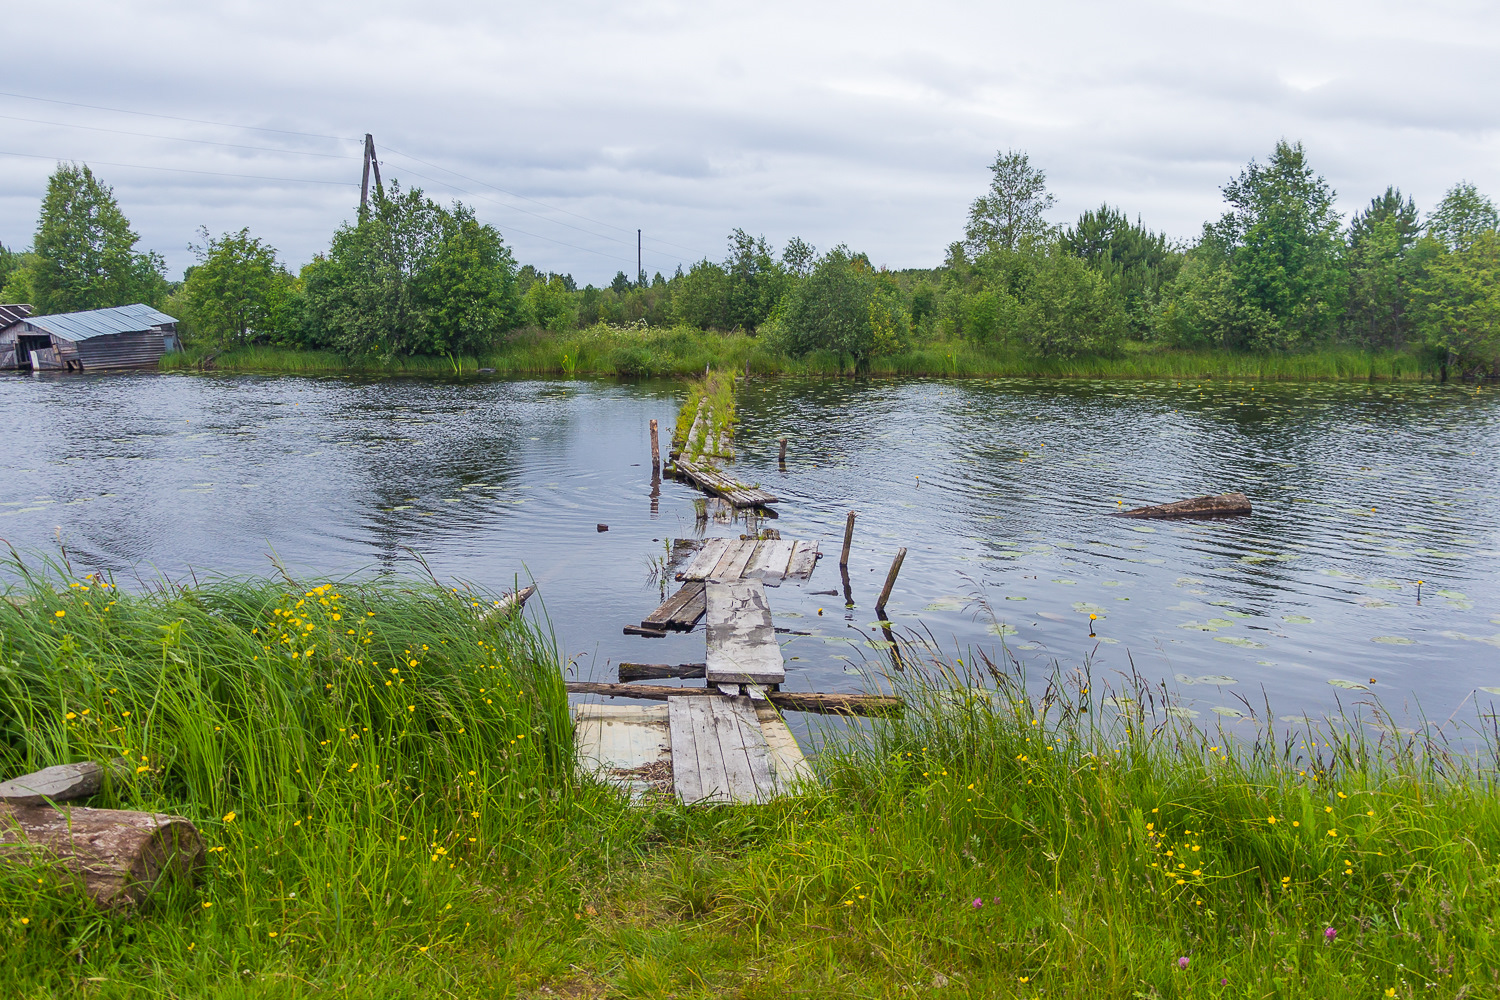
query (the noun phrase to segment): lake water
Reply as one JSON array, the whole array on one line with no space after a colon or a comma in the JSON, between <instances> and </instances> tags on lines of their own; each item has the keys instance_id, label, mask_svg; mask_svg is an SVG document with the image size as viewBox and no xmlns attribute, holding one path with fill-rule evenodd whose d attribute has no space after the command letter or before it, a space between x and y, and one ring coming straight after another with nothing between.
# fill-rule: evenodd
<instances>
[{"instance_id":1,"label":"lake water","mask_svg":"<svg viewBox=\"0 0 1500 1000\"><path fill-rule=\"evenodd\" d=\"M909 551L887 613L898 625L923 626L952 648L1004 643L1038 670L1092 660L1096 675L1131 668L1180 692L1182 706L1213 723L1268 699L1277 716L1315 715L1375 694L1396 712L1442 719L1500 678L1500 392L1474 386L1026 380L749 380L739 391L736 476L779 493L783 535L819 540L826 555L809 584L769 591L777 625L814 635L784 635L790 690L859 690L882 656L872 603L898 545ZM613 680L613 663L702 661L702 631L655 641L621 634L660 600L649 562L671 537L739 533L741 525L696 522L693 490L667 480L652 499L648 421L657 417L667 439L683 390L679 383L599 380L391 379L128 374L0 377L6 447L0 451L0 537L28 555L55 554L59 538L79 571L105 570L123 582L269 572L273 556L308 581L352 574L419 573L418 552L437 575L501 589L532 578L578 679ZM1254 516L1214 522L1140 522L1105 516L1123 507L1234 489L1252 497ZM841 589L836 557L847 510L859 513L850 571L856 608L819 591ZM790 438L786 471L776 465L780 437Z\"/></svg>"}]
</instances>

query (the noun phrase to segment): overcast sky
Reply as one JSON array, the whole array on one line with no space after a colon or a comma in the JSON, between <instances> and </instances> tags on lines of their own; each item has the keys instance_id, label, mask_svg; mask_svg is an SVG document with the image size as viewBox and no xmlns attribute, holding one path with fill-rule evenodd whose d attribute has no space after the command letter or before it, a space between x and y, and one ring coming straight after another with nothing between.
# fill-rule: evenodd
<instances>
[{"instance_id":1,"label":"overcast sky","mask_svg":"<svg viewBox=\"0 0 1500 1000\"><path fill-rule=\"evenodd\" d=\"M599 284L635 265L635 228L644 229L647 272L724 255L726 233L740 226L779 245L797 234L823 250L843 241L891 268L935 265L955 238L999 148L1023 148L1047 173L1060 223L1105 200L1182 240L1221 211L1220 185L1282 137L1302 141L1347 214L1393 183L1427 209L1460 178L1500 197L1500 3L1271 2L793 3L489 3L448 1L335 3L54 0L8 6L1 17L10 55L0 110L0 243L29 244L47 177L58 159L86 161L112 187L145 247L166 255L173 278L192 260L187 248L199 226L218 232L249 226L296 268L320 250L357 205L362 135L373 132L385 176L467 201L503 232L520 260Z\"/></svg>"}]
</instances>

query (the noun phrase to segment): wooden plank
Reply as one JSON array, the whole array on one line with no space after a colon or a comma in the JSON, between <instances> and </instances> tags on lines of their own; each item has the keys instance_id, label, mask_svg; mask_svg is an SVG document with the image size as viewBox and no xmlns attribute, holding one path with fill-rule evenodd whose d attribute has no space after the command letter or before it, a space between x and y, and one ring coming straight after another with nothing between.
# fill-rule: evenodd
<instances>
[{"instance_id":1,"label":"wooden plank","mask_svg":"<svg viewBox=\"0 0 1500 1000\"><path fill-rule=\"evenodd\" d=\"M682 607L668 624L668 628L678 631L691 631L706 612L706 597L703 590L699 589L693 597ZM700 583L697 587L701 588L705 585Z\"/></svg>"},{"instance_id":2,"label":"wooden plank","mask_svg":"<svg viewBox=\"0 0 1500 1000\"><path fill-rule=\"evenodd\" d=\"M752 538L740 541L731 559L722 569L722 575L714 578L723 582L729 582L743 579L745 568L753 556L759 544L757 540Z\"/></svg>"},{"instance_id":3,"label":"wooden plank","mask_svg":"<svg viewBox=\"0 0 1500 1000\"><path fill-rule=\"evenodd\" d=\"M719 756L725 775L725 796L730 802L751 804L763 802L772 790L764 740L758 722L748 708L748 700L742 708L739 698L709 699L702 703L709 708L718 742Z\"/></svg>"},{"instance_id":4,"label":"wooden plank","mask_svg":"<svg viewBox=\"0 0 1500 1000\"><path fill-rule=\"evenodd\" d=\"M727 538L712 538L706 540L696 555L682 572L677 575L678 580L702 581L708 572L716 564L731 540Z\"/></svg>"},{"instance_id":5,"label":"wooden plank","mask_svg":"<svg viewBox=\"0 0 1500 1000\"><path fill-rule=\"evenodd\" d=\"M706 629L706 678L711 685L720 682L779 684L785 680L784 662L776 638L763 584L757 580L729 583L708 583L706 587L707 618Z\"/></svg>"},{"instance_id":6,"label":"wooden plank","mask_svg":"<svg viewBox=\"0 0 1500 1000\"><path fill-rule=\"evenodd\" d=\"M724 573L746 543L741 539L735 539L730 541L717 563L705 573L705 581L722 580Z\"/></svg>"},{"instance_id":7,"label":"wooden plank","mask_svg":"<svg viewBox=\"0 0 1500 1000\"><path fill-rule=\"evenodd\" d=\"M697 596L703 585L699 583L687 583L641 622L642 627L660 630L667 627L667 623L676 616L693 597Z\"/></svg>"},{"instance_id":8,"label":"wooden plank","mask_svg":"<svg viewBox=\"0 0 1500 1000\"><path fill-rule=\"evenodd\" d=\"M789 794L801 783L813 780L812 770L799 746L784 721L773 707L756 708L756 713L768 750L769 761L777 794Z\"/></svg>"},{"instance_id":9,"label":"wooden plank","mask_svg":"<svg viewBox=\"0 0 1500 1000\"><path fill-rule=\"evenodd\" d=\"M767 691L767 699L780 710L851 716L866 716L901 715L904 710L904 701L897 696L775 691ZM715 688L696 688L660 685L573 681L564 681L567 693L666 701L674 697L690 697L719 696Z\"/></svg>"},{"instance_id":10,"label":"wooden plank","mask_svg":"<svg viewBox=\"0 0 1500 1000\"><path fill-rule=\"evenodd\" d=\"M770 539L760 543L754 556L743 574L745 578L761 579L767 586L778 586L784 580L795 544L794 540Z\"/></svg>"},{"instance_id":11,"label":"wooden plank","mask_svg":"<svg viewBox=\"0 0 1500 1000\"><path fill-rule=\"evenodd\" d=\"M697 801L703 798L702 784L692 723L691 703L696 699L684 697L668 698L669 726L673 766L674 789L679 797L685 804Z\"/></svg>"},{"instance_id":12,"label":"wooden plank","mask_svg":"<svg viewBox=\"0 0 1500 1000\"><path fill-rule=\"evenodd\" d=\"M820 555L817 542L798 541L788 565L787 578L795 580L807 580L812 574Z\"/></svg>"},{"instance_id":13,"label":"wooden plank","mask_svg":"<svg viewBox=\"0 0 1500 1000\"><path fill-rule=\"evenodd\" d=\"M663 638L667 635L665 630L659 630L632 625L626 625L623 629L624 634L641 636L653 638Z\"/></svg>"}]
</instances>

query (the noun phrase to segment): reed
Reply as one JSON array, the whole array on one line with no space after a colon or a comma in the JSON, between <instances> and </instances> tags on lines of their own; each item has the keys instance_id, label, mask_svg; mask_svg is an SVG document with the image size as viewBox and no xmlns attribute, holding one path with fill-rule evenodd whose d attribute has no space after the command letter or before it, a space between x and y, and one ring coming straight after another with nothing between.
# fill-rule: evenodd
<instances>
[{"instance_id":1,"label":"reed","mask_svg":"<svg viewBox=\"0 0 1500 1000\"><path fill-rule=\"evenodd\" d=\"M212 361L217 370L274 373L456 374L488 369L510 375L599 375L629 377L673 377L695 375L709 368L775 375L914 377L1185 378L1232 378L1278 380L1362 380L1421 381L1437 378L1437 369L1413 353L1327 348L1294 354L1255 354L1220 351L1165 350L1131 343L1121 355L1043 358L1012 347L976 345L966 341L928 342L901 354L874 358L863 368L829 351L816 351L798 359L779 354L754 337L740 332L722 333L685 328L612 327L602 324L561 335L527 329L484 356L455 358L350 359L334 353L251 346L219 354ZM196 369L206 355L190 351L169 355L161 362L164 370Z\"/></svg>"},{"instance_id":2,"label":"reed","mask_svg":"<svg viewBox=\"0 0 1500 1000\"><path fill-rule=\"evenodd\" d=\"M1002 650L942 652L916 635L900 639L883 683L907 699L905 715L824 732L816 783L764 807L634 806L576 773L558 652L543 622L485 620L489 594L414 582L230 580L125 593L97 578L12 560L3 574L17 583L0 603L0 763L6 772L84 757L128 755L140 770L103 804L185 813L201 826L213 851L205 880L134 915L98 914L43 867L6 868L0 876L0 931L10 995L184 996L907 996L931 992L980 997L1494 996L1499 979L1500 817L1492 716L1462 734L1434 726L1405 734L1373 703L1303 733L1272 728L1269 712L1244 703L1245 720L1205 729L1138 675L1096 680L1088 663L1033 678Z\"/></svg>"}]
</instances>

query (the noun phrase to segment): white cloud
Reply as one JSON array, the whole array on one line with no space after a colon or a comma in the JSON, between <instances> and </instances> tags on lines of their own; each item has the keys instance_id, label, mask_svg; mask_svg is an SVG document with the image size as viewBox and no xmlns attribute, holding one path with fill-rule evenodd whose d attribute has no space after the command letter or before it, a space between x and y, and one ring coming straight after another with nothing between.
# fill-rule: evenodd
<instances>
[{"instance_id":1,"label":"white cloud","mask_svg":"<svg viewBox=\"0 0 1500 1000\"><path fill-rule=\"evenodd\" d=\"M7 37L28 39L28 64L46 71L13 76L0 89L87 104L343 137L349 141L234 129L0 97L0 150L42 157L0 156L0 242L27 242L53 156L89 161L113 187L140 234L180 271L197 226L223 231L249 225L298 265L320 250L357 201L360 136L374 132L387 174L445 196L460 194L506 233L520 259L600 283L634 265L634 229L646 230L646 269L669 272L680 260L722 255L726 232L738 225L779 242L797 234L824 248L843 241L894 267L933 265L961 231L966 205L986 184L986 166L998 148L1023 147L1049 172L1061 222L1106 200L1183 239L1220 211L1219 186L1253 156L1264 157L1278 138L1301 139L1350 212L1392 182L1428 206L1461 177L1500 197L1496 89L1500 79L1500 13L1489 3L1227 3L877 4L480 4L107 3L79 0L7 11ZM239 144L247 149L123 133Z\"/></svg>"}]
</instances>

